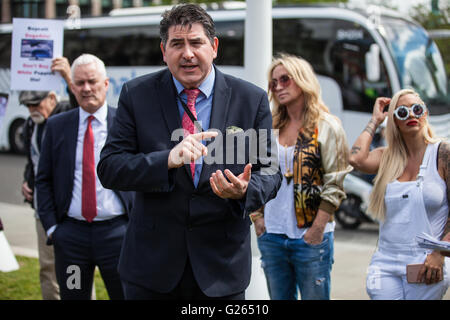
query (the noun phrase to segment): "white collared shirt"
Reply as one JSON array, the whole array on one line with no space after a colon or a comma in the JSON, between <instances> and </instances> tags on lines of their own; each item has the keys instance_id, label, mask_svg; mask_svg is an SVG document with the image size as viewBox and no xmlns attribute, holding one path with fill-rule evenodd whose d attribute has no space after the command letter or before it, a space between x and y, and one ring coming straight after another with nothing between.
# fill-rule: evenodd
<instances>
[{"instance_id":1,"label":"white collared shirt","mask_svg":"<svg viewBox=\"0 0 450 320\"><path fill-rule=\"evenodd\" d=\"M79 122L77 142L73 191L72 192L72 199L67 216L80 220L85 220L81 213L82 203L82 171L83 153L84 137L88 122L87 118L92 115L79 107ZM97 216L93 219L96 221L108 220L124 213L125 211L121 201L115 193L111 190L103 188L96 171L96 188L97 210ZM106 103L93 114L94 118L91 123L94 137L94 148L95 166L96 168L100 158L100 153L106 141L107 135L107 116L108 108Z\"/></svg>"}]
</instances>

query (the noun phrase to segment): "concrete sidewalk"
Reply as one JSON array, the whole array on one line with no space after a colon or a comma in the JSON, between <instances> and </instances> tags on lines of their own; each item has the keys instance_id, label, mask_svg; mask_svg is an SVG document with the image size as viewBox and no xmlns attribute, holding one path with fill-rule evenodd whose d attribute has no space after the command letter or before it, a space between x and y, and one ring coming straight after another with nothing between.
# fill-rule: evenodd
<instances>
[{"instance_id":1,"label":"concrete sidewalk","mask_svg":"<svg viewBox=\"0 0 450 320\"><path fill-rule=\"evenodd\" d=\"M376 241L373 243L357 243L346 241L342 241L335 239L335 248L334 263L332 273L332 285L331 298L338 300L364 300L369 299L365 289L365 285L366 271L376 247ZM13 205L0 202L0 217L3 223L5 235L15 255L33 257L37 257L37 245L34 212L28 205ZM253 297L253 299L268 299L267 289L265 287L265 278L259 262L259 251L256 246L256 239L254 231L252 230L253 265L252 270L252 278L251 283L247 291L247 297ZM443 299L450 300L450 289Z\"/></svg>"},{"instance_id":2,"label":"concrete sidewalk","mask_svg":"<svg viewBox=\"0 0 450 320\"><path fill-rule=\"evenodd\" d=\"M15 255L18 255L38 258L37 245L36 223L35 225L34 210L29 205L25 204L22 206L9 204L0 202L0 217L2 221L5 235Z\"/></svg>"}]
</instances>

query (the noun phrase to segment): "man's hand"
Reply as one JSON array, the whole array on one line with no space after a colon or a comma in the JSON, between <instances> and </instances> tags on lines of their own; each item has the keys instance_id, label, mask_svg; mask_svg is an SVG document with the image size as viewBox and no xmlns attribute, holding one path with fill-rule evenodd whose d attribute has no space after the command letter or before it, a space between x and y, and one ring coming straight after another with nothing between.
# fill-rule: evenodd
<instances>
[{"instance_id":1,"label":"man's hand","mask_svg":"<svg viewBox=\"0 0 450 320\"><path fill-rule=\"evenodd\" d=\"M28 202L32 203L33 197L33 190L29 188L28 183L26 182L24 182L22 186L22 193L26 200Z\"/></svg>"},{"instance_id":2,"label":"man's hand","mask_svg":"<svg viewBox=\"0 0 450 320\"><path fill-rule=\"evenodd\" d=\"M245 196L247 189L251 176L251 170L252 166L251 164L247 164L244 169L243 173L241 173L237 178L230 170L226 169L224 172L230 182L226 179L222 172L218 170L210 176L210 182L213 192L220 197L224 199L241 199Z\"/></svg>"},{"instance_id":3,"label":"man's hand","mask_svg":"<svg viewBox=\"0 0 450 320\"><path fill-rule=\"evenodd\" d=\"M71 68L68 59L64 57L59 57L54 59L53 58L52 63L51 70L55 72L59 72L66 82L69 88L70 88L71 84Z\"/></svg>"},{"instance_id":4,"label":"man's hand","mask_svg":"<svg viewBox=\"0 0 450 320\"><path fill-rule=\"evenodd\" d=\"M185 138L170 151L168 158L168 168L170 169L177 168L189 163L194 162L202 156L206 156L208 151L207 147L203 145L201 141L206 139L210 139L217 136L219 132L212 131L208 131L189 135Z\"/></svg>"}]
</instances>

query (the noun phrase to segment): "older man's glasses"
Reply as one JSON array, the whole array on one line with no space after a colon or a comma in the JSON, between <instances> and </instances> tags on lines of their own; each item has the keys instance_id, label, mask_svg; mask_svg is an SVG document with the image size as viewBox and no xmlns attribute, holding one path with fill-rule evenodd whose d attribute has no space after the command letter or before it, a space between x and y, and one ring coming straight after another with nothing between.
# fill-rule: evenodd
<instances>
[{"instance_id":1,"label":"older man's glasses","mask_svg":"<svg viewBox=\"0 0 450 320\"><path fill-rule=\"evenodd\" d=\"M272 79L269 83L269 89L273 92L275 91L278 86L279 83L283 89L284 88L288 87L291 83L291 77L288 75L283 75L278 79Z\"/></svg>"},{"instance_id":2,"label":"older man's glasses","mask_svg":"<svg viewBox=\"0 0 450 320\"><path fill-rule=\"evenodd\" d=\"M415 118L419 118L423 116L424 115L426 110L426 106L421 104L414 104L410 107L409 107L402 105L395 109L394 114L398 120L405 120L409 118L411 113Z\"/></svg>"}]
</instances>

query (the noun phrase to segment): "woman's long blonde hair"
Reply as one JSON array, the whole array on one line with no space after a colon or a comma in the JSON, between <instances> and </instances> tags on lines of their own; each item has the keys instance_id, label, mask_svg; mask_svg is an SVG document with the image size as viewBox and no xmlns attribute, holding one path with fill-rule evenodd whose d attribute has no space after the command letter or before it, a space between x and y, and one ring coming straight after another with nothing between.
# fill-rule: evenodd
<instances>
[{"instance_id":1,"label":"woman's long blonde hair","mask_svg":"<svg viewBox=\"0 0 450 320\"><path fill-rule=\"evenodd\" d=\"M385 217L385 202L384 200L387 184L392 182L402 175L406 167L407 163L408 150L403 138L394 121L394 112L397 106L398 101L402 96L410 94L420 97L418 93L411 89L404 89L397 92L392 98L388 110L388 119L385 134L387 145L382 155L377 175L374 180L374 186L371 193L368 210L372 217L379 221L383 221ZM434 143L438 141L427 121L425 118L424 127L422 131L424 139L426 143Z\"/></svg>"},{"instance_id":2,"label":"woman's long blonde hair","mask_svg":"<svg viewBox=\"0 0 450 320\"><path fill-rule=\"evenodd\" d=\"M282 65L286 69L293 80L302 90L304 97L304 117L302 122L302 126L306 135L310 137L313 133L323 112L329 113L329 110L322 100L320 86L312 67L307 61L302 58L293 55L285 54L280 54L273 58L268 73L268 81L270 82L272 78L272 73L276 66ZM281 129L289 122L286 106L279 103L269 89L268 95L273 107L272 111L273 125L273 129Z\"/></svg>"}]
</instances>

